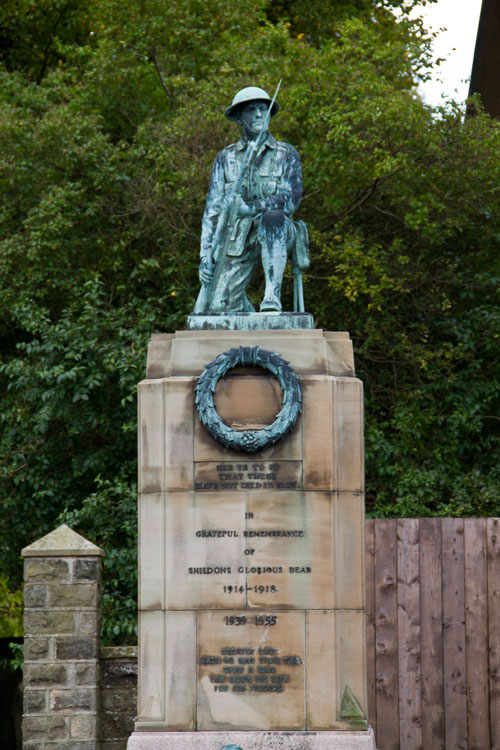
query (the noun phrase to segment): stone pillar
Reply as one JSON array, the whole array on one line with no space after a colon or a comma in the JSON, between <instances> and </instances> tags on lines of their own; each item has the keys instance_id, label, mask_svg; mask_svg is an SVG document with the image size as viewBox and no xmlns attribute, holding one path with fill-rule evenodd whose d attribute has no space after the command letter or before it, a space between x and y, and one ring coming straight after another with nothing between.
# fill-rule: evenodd
<instances>
[{"instance_id":1,"label":"stone pillar","mask_svg":"<svg viewBox=\"0 0 500 750\"><path fill-rule=\"evenodd\" d=\"M63 524L52 532L22 550L24 560L24 604L25 608L23 750L98 750L97 710L98 656L100 625L100 558L103 553L99 548Z\"/></svg>"},{"instance_id":2,"label":"stone pillar","mask_svg":"<svg viewBox=\"0 0 500 750\"><path fill-rule=\"evenodd\" d=\"M290 329L262 330L207 329L154 335L149 348L147 378L139 387L139 652L138 717L127 750L198 750L234 745L247 750L279 750L375 750L374 739L367 722L364 590L364 471L362 382L355 377L352 344L347 333ZM240 346L246 348L250 362L263 350L289 363L300 380L303 407L294 427L282 440L253 453L229 447L204 428L196 407L194 390L200 376L217 358L219 370ZM213 383L216 418L230 430L256 432L281 419L288 394L264 367L238 366Z\"/></svg>"}]
</instances>

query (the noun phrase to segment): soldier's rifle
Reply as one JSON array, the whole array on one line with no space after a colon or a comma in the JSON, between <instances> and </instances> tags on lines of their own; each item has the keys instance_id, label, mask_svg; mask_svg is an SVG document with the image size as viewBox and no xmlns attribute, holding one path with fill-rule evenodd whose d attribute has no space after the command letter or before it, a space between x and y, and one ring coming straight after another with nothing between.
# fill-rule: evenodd
<instances>
[{"instance_id":1,"label":"soldier's rifle","mask_svg":"<svg viewBox=\"0 0 500 750\"><path fill-rule=\"evenodd\" d=\"M215 233L212 242L212 257L215 261L215 267L213 275L207 284L202 284L194 309L194 313L201 313L209 311L213 293L216 289L225 264L228 249L231 239L232 229L236 222L242 199L242 188L245 177L267 136L273 107L281 85L280 80L268 109L265 114L261 131L255 140L248 143L239 173L223 209L219 216Z\"/></svg>"}]
</instances>

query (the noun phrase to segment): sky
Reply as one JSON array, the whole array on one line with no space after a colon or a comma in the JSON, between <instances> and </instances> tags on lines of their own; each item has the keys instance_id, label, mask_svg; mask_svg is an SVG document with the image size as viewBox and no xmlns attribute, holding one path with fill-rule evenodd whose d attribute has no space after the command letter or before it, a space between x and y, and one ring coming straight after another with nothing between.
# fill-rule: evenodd
<instances>
[{"instance_id":1,"label":"sky","mask_svg":"<svg viewBox=\"0 0 500 750\"><path fill-rule=\"evenodd\" d=\"M446 30L440 32L433 45L434 56L447 59L432 73L432 79L419 87L419 92L429 105L437 105L442 103L442 95L455 99L460 103L464 102L468 94L470 76L482 0L438 0L438 2L420 8L417 13L424 17L426 26L433 31L438 31L445 26Z\"/></svg>"}]
</instances>

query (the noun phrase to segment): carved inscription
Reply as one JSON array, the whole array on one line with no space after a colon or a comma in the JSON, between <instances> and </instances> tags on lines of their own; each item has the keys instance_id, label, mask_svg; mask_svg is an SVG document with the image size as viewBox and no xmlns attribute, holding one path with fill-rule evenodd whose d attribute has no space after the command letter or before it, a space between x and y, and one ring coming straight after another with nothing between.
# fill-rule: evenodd
<instances>
[{"instance_id":1,"label":"carved inscription","mask_svg":"<svg viewBox=\"0 0 500 750\"><path fill-rule=\"evenodd\" d=\"M303 636L300 626L303 626L303 613L268 612L262 611L255 613L239 610L213 614L201 630L198 657L199 676L208 693L241 694L252 696L302 690L304 677L304 653ZM289 628L298 626L298 632L293 635Z\"/></svg>"},{"instance_id":2,"label":"carved inscription","mask_svg":"<svg viewBox=\"0 0 500 750\"><path fill-rule=\"evenodd\" d=\"M249 609L292 607L328 608L334 605L330 583L333 572L332 498L325 493L279 492L261 492L196 493L194 497L179 497L180 502L167 515L168 544L166 553L172 576L167 592L169 607L192 609L218 608ZM177 543L182 530L183 546Z\"/></svg>"},{"instance_id":3,"label":"carved inscription","mask_svg":"<svg viewBox=\"0 0 500 750\"><path fill-rule=\"evenodd\" d=\"M209 679L212 684L214 692L234 692L255 695L272 692L283 693L293 678L290 668L302 666L302 657L295 655L279 656L280 649L270 647L258 648L248 647L246 648L222 648L220 654L216 656L200 656L200 666L210 665Z\"/></svg>"},{"instance_id":4,"label":"carved inscription","mask_svg":"<svg viewBox=\"0 0 500 750\"><path fill-rule=\"evenodd\" d=\"M195 462L195 491L280 490L296 490L301 488L302 484L301 478L302 466L302 461L283 461L279 462L265 461L259 462L248 461L244 462Z\"/></svg>"}]
</instances>

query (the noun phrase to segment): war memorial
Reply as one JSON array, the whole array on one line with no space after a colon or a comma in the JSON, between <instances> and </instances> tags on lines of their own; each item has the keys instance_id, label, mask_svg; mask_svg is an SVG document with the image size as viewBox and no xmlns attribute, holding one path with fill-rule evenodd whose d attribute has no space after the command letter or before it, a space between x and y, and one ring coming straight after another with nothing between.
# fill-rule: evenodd
<instances>
[{"instance_id":1,"label":"war memorial","mask_svg":"<svg viewBox=\"0 0 500 750\"><path fill-rule=\"evenodd\" d=\"M153 335L149 348L146 379L139 385L139 692L136 727L128 742L128 750L293 748L362 750L376 747L367 722L364 595L364 484L362 383L355 377L352 346L348 333L315 330L312 315L305 311L301 272L309 266L307 227L292 217L302 197L300 157L291 145L277 141L269 132L270 119L278 112L278 100L261 89L249 86L238 93L225 115L241 126L241 139L218 154L213 166L202 229L199 296L185 331ZM258 312L245 294L255 270L262 267L266 285ZM294 286L294 311L282 311L281 287L287 261L291 264Z\"/></svg>"}]
</instances>

